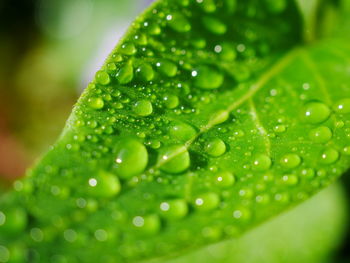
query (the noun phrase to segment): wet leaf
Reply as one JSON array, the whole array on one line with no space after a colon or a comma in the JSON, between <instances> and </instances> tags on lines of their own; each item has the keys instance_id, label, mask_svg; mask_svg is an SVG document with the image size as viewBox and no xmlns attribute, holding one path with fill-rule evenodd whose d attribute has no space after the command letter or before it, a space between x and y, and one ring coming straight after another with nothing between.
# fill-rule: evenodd
<instances>
[{"instance_id":1,"label":"wet leaf","mask_svg":"<svg viewBox=\"0 0 350 263\"><path fill-rule=\"evenodd\" d=\"M5 219L0 227L0 248L20 259L28 253L32 262L129 262L158 257L166 257L239 235L265 220L307 199L339 177L350 165L350 82L349 27L343 27L339 33L310 44L304 42L303 20L295 2L291 0L265 1L218 0L214 1L164 0L155 3L134 23L124 38L108 58L76 105L59 140L29 173L26 179L15 183L15 191L2 198L1 210ZM329 11L328 4L320 7Z\"/></svg>"}]
</instances>

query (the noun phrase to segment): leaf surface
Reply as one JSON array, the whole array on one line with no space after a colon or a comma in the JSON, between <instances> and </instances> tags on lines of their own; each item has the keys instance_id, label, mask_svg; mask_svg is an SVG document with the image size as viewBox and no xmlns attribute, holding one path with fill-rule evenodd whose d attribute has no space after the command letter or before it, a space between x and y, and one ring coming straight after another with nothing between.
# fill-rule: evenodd
<instances>
[{"instance_id":1,"label":"leaf surface","mask_svg":"<svg viewBox=\"0 0 350 263\"><path fill-rule=\"evenodd\" d=\"M166 257L221 240L237 236L258 224L306 199L335 180L350 166L350 72L350 59L348 45L349 28L344 27L340 34L307 46L302 39L304 32L301 15L294 1L249 1L219 0L213 1L163 0L155 3L134 23L124 38L112 53L76 105L59 140L31 171L26 179L15 183L15 191L2 198L1 207L3 223L0 228L0 248L19 258L29 255L31 262L130 262L157 257Z\"/></svg>"}]
</instances>

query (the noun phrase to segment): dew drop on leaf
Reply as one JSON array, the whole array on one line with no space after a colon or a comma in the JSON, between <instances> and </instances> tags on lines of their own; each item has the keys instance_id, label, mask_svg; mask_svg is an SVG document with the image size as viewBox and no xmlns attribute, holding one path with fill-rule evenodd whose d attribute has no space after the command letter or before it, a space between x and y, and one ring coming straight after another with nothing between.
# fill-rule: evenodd
<instances>
[{"instance_id":1,"label":"dew drop on leaf","mask_svg":"<svg viewBox=\"0 0 350 263\"><path fill-rule=\"evenodd\" d=\"M280 162L282 166L289 169L294 168L300 165L301 161L301 159L299 155L295 154L286 154L281 158Z\"/></svg>"},{"instance_id":2,"label":"dew drop on leaf","mask_svg":"<svg viewBox=\"0 0 350 263\"><path fill-rule=\"evenodd\" d=\"M173 13L168 15L167 14L166 20L167 18L168 24L174 31L181 33L188 32L191 30L191 25L186 17L180 13Z\"/></svg>"},{"instance_id":3,"label":"dew drop on leaf","mask_svg":"<svg viewBox=\"0 0 350 263\"><path fill-rule=\"evenodd\" d=\"M271 166L272 162L270 157L264 154L258 154L260 155L256 155L254 158L252 166L253 170L258 171L264 171L268 170Z\"/></svg>"},{"instance_id":4,"label":"dew drop on leaf","mask_svg":"<svg viewBox=\"0 0 350 263\"><path fill-rule=\"evenodd\" d=\"M170 135L170 136L176 139L184 142L189 140L193 138L196 134L196 130L190 125L186 123L182 122L179 122L172 126L171 127L169 131Z\"/></svg>"},{"instance_id":5,"label":"dew drop on leaf","mask_svg":"<svg viewBox=\"0 0 350 263\"><path fill-rule=\"evenodd\" d=\"M225 172L221 172L215 175L215 184L221 188L225 188L233 186L235 183L235 179L234 175L230 172L224 171Z\"/></svg>"},{"instance_id":6,"label":"dew drop on leaf","mask_svg":"<svg viewBox=\"0 0 350 263\"><path fill-rule=\"evenodd\" d=\"M197 196L194 200L193 204L196 210L201 211L209 211L214 209L218 207L220 202L220 198L219 197L216 193L210 192L209 193L205 193Z\"/></svg>"},{"instance_id":7,"label":"dew drop on leaf","mask_svg":"<svg viewBox=\"0 0 350 263\"><path fill-rule=\"evenodd\" d=\"M309 138L315 142L318 143L325 143L329 141L332 137L332 132L328 127L324 126L321 126L311 130L309 133Z\"/></svg>"},{"instance_id":8,"label":"dew drop on leaf","mask_svg":"<svg viewBox=\"0 0 350 263\"><path fill-rule=\"evenodd\" d=\"M89 98L88 101L89 106L93 109L102 109L104 106L104 102L102 98L96 97L91 97L93 98Z\"/></svg>"},{"instance_id":9,"label":"dew drop on leaf","mask_svg":"<svg viewBox=\"0 0 350 263\"><path fill-rule=\"evenodd\" d=\"M108 85L110 82L110 77L108 73L104 71L99 71L97 72L95 77L97 82L102 85Z\"/></svg>"},{"instance_id":10,"label":"dew drop on leaf","mask_svg":"<svg viewBox=\"0 0 350 263\"><path fill-rule=\"evenodd\" d=\"M175 95L166 95L166 97L165 95L163 99L164 101L165 107L169 109L173 109L177 107L178 107L179 103L179 98Z\"/></svg>"},{"instance_id":11,"label":"dew drop on leaf","mask_svg":"<svg viewBox=\"0 0 350 263\"><path fill-rule=\"evenodd\" d=\"M339 157L339 153L336 149L332 148L327 148L322 152L321 157L321 163L326 164L331 164L337 161Z\"/></svg>"},{"instance_id":12,"label":"dew drop on leaf","mask_svg":"<svg viewBox=\"0 0 350 263\"><path fill-rule=\"evenodd\" d=\"M224 78L223 74L215 69L211 67L207 66L199 66L196 70L192 71L192 77L193 75L195 85L199 88L204 89L216 89L220 87L223 84Z\"/></svg>"},{"instance_id":13,"label":"dew drop on leaf","mask_svg":"<svg viewBox=\"0 0 350 263\"><path fill-rule=\"evenodd\" d=\"M169 200L161 203L160 206L161 216L165 218L170 220L174 220L179 219L185 217L188 213L188 205L186 201L182 199L176 199L172 200Z\"/></svg>"},{"instance_id":14,"label":"dew drop on leaf","mask_svg":"<svg viewBox=\"0 0 350 263\"><path fill-rule=\"evenodd\" d=\"M182 172L188 169L190 165L190 157L186 147L182 145L171 145L173 146L168 146L161 149L159 153L158 164L160 165L160 169L166 172L170 173L174 173L174 174Z\"/></svg>"},{"instance_id":15,"label":"dew drop on leaf","mask_svg":"<svg viewBox=\"0 0 350 263\"><path fill-rule=\"evenodd\" d=\"M346 99L342 99L336 102L336 104L334 106L334 110L339 113L346 114L346 113L350 113L350 98L344 98Z\"/></svg>"},{"instance_id":16,"label":"dew drop on leaf","mask_svg":"<svg viewBox=\"0 0 350 263\"><path fill-rule=\"evenodd\" d=\"M327 120L330 115L331 112L328 106L323 103L319 102L308 102L304 107L302 112L304 120L310 123L315 124L323 122Z\"/></svg>"},{"instance_id":17,"label":"dew drop on leaf","mask_svg":"<svg viewBox=\"0 0 350 263\"><path fill-rule=\"evenodd\" d=\"M136 102L133 108L134 112L138 115L143 117L151 115L153 111L153 107L151 102L147 100L141 100L137 102Z\"/></svg>"},{"instance_id":18,"label":"dew drop on leaf","mask_svg":"<svg viewBox=\"0 0 350 263\"><path fill-rule=\"evenodd\" d=\"M207 146L206 144L206 149L205 149L208 154L213 157L218 157L222 155L226 152L226 145L221 139L217 138L214 139L208 142Z\"/></svg>"},{"instance_id":19,"label":"dew drop on leaf","mask_svg":"<svg viewBox=\"0 0 350 263\"><path fill-rule=\"evenodd\" d=\"M148 154L147 150L144 145L136 140L132 139L127 139L119 143L117 153L115 161L116 162L115 167L116 174L122 178L129 178L133 176L137 175L143 172L147 165L148 161Z\"/></svg>"}]
</instances>

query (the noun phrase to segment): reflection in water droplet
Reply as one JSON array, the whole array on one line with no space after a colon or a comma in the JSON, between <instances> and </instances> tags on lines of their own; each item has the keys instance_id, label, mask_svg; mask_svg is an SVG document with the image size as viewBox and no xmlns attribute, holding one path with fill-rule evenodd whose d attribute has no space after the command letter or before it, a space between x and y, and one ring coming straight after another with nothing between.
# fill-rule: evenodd
<instances>
[{"instance_id":1,"label":"reflection in water droplet","mask_svg":"<svg viewBox=\"0 0 350 263\"><path fill-rule=\"evenodd\" d=\"M196 210L201 211L209 211L214 209L218 207L220 202L220 198L219 197L216 193L210 192L209 193L205 193L197 196L194 201L194 206Z\"/></svg>"},{"instance_id":2,"label":"reflection in water droplet","mask_svg":"<svg viewBox=\"0 0 350 263\"><path fill-rule=\"evenodd\" d=\"M172 220L173 219L179 219L185 217L188 213L188 206L186 201L181 199L176 199L174 200L169 200L160 204L160 208L162 217Z\"/></svg>"},{"instance_id":3,"label":"reflection in water droplet","mask_svg":"<svg viewBox=\"0 0 350 263\"><path fill-rule=\"evenodd\" d=\"M186 147L181 145L174 145L166 147L165 147L161 149L159 153L158 164L160 165L160 169L165 172L172 173L179 173L184 171L189 168L190 164L190 157Z\"/></svg>"},{"instance_id":4,"label":"reflection in water droplet","mask_svg":"<svg viewBox=\"0 0 350 263\"><path fill-rule=\"evenodd\" d=\"M194 78L194 83L198 88L205 89L216 89L220 87L223 83L224 81L224 77L222 73L211 67L207 66L201 66L191 73Z\"/></svg>"},{"instance_id":5,"label":"reflection in water droplet","mask_svg":"<svg viewBox=\"0 0 350 263\"><path fill-rule=\"evenodd\" d=\"M151 115L153 111L153 107L151 102L147 100L142 100L137 102L136 102L133 108L134 112L138 115L143 117Z\"/></svg>"},{"instance_id":6,"label":"reflection in water droplet","mask_svg":"<svg viewBox=\"0 0 350 263\"><path fill-rule=\"evenodd\" d=\"M255 157L253 161L253 167L252 165L253 170L258 171L264 171L268 170L271 166L272 162L270 157L264 154L260 154L256 156Z\"/></svg>"},{"instance_id":7,"label":"reflection in water droplet","mask_svg":"<svg viewBox=\"0 0 350 263\"><path fill-rule=\"evenodd\" d=\"M289 169L294 168L300 165L301 161L301 159L299 155L295 154L286 154L281 158L281 162L280 160L282 166Z\"/></svg>"},{"instance_id":8,"label":"reflection in water droplet","mask_svg":"<svg viewBox=\"0 0 350 263\"><path fill-rule=\"evenodd\" d=\"M91 97L93 98L89 98L88 101L89 106L94 109L102 109L104 107L104 103L103 99L102 99L98 97Z\"/></svg>"},{"instance_id":9,"label":"reflection in water droplet","mask_svg":"<svg viewBox=\"0 0 350 263\"><path fill-rule=\"evenodd\" d=\"M225 188L233 186L235 182L235 178L233 174L230 172L224 171L226 172L221 172L215 175L215 181L216 185L217 185L222 188Z\"/></svg>"},{"instance_id":10,"label":"reflection in water droplet","mask_svg":"<svg viewBox=\"0 0 350 263\"><path fill-rule=\"evenodd\" d=\"M115 168L116 168L116 172L120 177L125 178L129 178L133 176L138 175L142 173L146 167L148 162L148 154L147 150L144 145L137 141L132 139L126 139L118 145L118 149Z\"/></svg>"},{"instance_id":11,"label":"reflection in water droplet","mask_svg":"<svg viewBox=\"0 0 350 263\"><path fill-rule=\"evenodd\" d=\"M339 159L339 152L336 150L332 148L328 148L324 150L321 155L321 163L326 164L331 164L335 162Z\"/></svg>"},{"instance_id":12,"label":"reflection in water droplet","mask_svg":"<svg viewBox=\"0 0 350 263\"><path fill-rule=\"evenodd\" d=\"M326 121L330 115L331 112L328 106L323 103L319 102L308 102L303 108L302 114L305 121L314 124L320 123Z\"/></svg>"},{"instance_id":13,"label":"reflection in water droplet","mask_svg":"<svg viewBox=\"0 0 350 263\"><path fill-rule=\"evenodd\" d=\"M181 122L177 123L173 126L171 127L169 133L171 134L169 135L173 137L176 139L184 142L189 140L193 138L196 134L196 130L190 125L186 123L179 123Z\"/></svg>"},{"instance_id":14,"label":"reflection in water droplet","mask_svg":"<svg viewBox=\"0 0 350 263\"><path fill-rule=\"evenodd\" d=\"M218 138L216 138L212 140L206 145L206 151L210 156L214 157L218 157L222 155L226 152L226 146L224 142L220 139Z\"/></svg>"},{"instance_id":15,"label":"reflection in water droplet","mask_svg":"<svg viewBox=\"0 0 350 263\"><path fill-rule=\"evenodd\" d=\"M332 132L328 127L324 126L321 126L311 130L309 134L310 139L317 143L325 143L329 141L332 137Z\"/></svg>"},{"instance_id":16,"label":"reflection in water droplet","mask_svg":"<svg viewBox=\"0 0 350 263\"><path fill-rule=\"evenodd\" d=\"M335 103L334 107L333 107L336 112L344 114L349 113L350 113L350 98L345 98L340 100Z\"/></svg>"}]
</instances>

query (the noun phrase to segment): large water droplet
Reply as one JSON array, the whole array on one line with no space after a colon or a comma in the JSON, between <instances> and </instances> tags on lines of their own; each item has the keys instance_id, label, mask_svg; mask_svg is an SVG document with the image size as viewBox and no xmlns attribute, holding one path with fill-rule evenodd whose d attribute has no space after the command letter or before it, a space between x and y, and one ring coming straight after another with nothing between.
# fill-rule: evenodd
<instances>
[{"instance_id":1,"label":"large water droplet","mask_svg":"<svg viewBox=\"0 0 350 263\"><path fill-rule=\"evenodd\" d=\"M158 164L160 165L160 169L163 171L170 173L180 173L186 170L190 165L190 157L186 147L182 145L173 145L171 146L165 147L161 149L159 153Z\"/></svg>"},{"instance_id":2,"label":"large water droplet","mask_svg":"<svg viewBox=\"0 0 350 263\"><path fill-rule=\"evenodd\" d=\"M167 95L163 98L165 106L169 109L173 109L177 107L178 107L179 103L179 98L175 95Z\"/></svg>"},{"instance_id":3,"label":"large water droplet","mask_svg":"<svg viewBox=\"0 0 350 263\"><path fill-rule=\"evenodd\" d=\"M108 85L110 82L110 77L108 73L104 71L98 71L95 76L97 82L102 85Z\"/></svg>"},{"instance_id":4,"label":"large water droplet","mask_svg":"<svg viewBox=\"0 0 350 263\"><path fill-rule=\"evenodd\" d=\"M89 98L88 101L89 106L93 109L102 109L104 106L104 102L102 98L96 97L91 97L93 98Z\"/></svg>"},{"instance_id":5,"label":"large water droplet","mask_svg":"<svg viewBox=\"0 0 350 263\"><path fill-rule=\"evenodd\" d=\"M310 123L315 124L323 122L329 118L331 112L328 106L323 103L319 102L308 102L303 108L302 112L304 120Z\"/></svg>"},{"instance_id":6,"label":"large water droplet","mask_svg":"<svg viewBox=\"0 0 350 263\"><path fill-rule=\"evenodd\" d=\"M210 156L214 157L218 157L222 155L226 152L226 146L224 142L220 139L218 138L216 138L212 140L206 145L206 151Z\"/></svg>"},{"instance_id":7,"label":"large water droplet","mask_svg":"<svg viewBox=\"0 0 350 263\"><path fill-rule=\"evenodd\" d=\"M310 139L317 143L325 143L329 141L332 137L332 132L328 127L324 126L321 126L311 130L309 134Z\"/></svg>"},{"instance_id":8,"label":"large water droplet","mask_svg":"<svg viewBox=\"0 0 350 263\"><path fill-rule=\"evenodd\" d=\"M143 117L151 115L153 111L153 107L151 102L147 100L141 100L137 102L136 102L133 108L134 112L138 115Z\"/></svg>"},{"instance_id":9,"label":"large water droplet","mask_svg":"<svg viewBox=\"0 0 350 263\"><path fill-rule=\"evenodd\" d=\"M126 43L121 46L120 53L124 54L125 55L134 55L137 51L137 50L134 44L132 43Z\"/></svg>"},{"instance_id":10,"label":"large water droplet","mask_svg":"<svg viewBox=\"0 0 350 263\"><path fill-rule=\"evenodd\" d=\"M154 72L152 66L146 63L141 64L136 70L137 77L141 80L147 82L153 80L154 76Z\"/></svg>"},{"instance_id":11,"label":"large water droplet","mask_svg":"<svg viewBox=\"0 0 350 263\"><path fill-rule=\"evenodd\" d=\"M201 66L196 69L196 70L192 71L192 77L193 75L195 81L194 82L197 87L204 89L216 89L220 87L223 84L224 78L223 74L211 67L207 66Z\"/></svg>"},{"instance_id":12,"label":"large water droplet","mask_svg":"<svg viewBox=\"0 0 350 263\"><path fill-rule=\"evenodd\" d=\"M116 160L116 172L120 177L125 178L129 178L133 176L138 175L142 173L146 167L148 162L148 154L147 150L144 145L136 140L132 139L126 139L118 145L118 150Z\"/></svg>"},{"instance_id":13,"label":"large water droplet","mask_svg":"<svg viewBox=\"0 0 350 263\"><path fill-rule=\"evenodd\" d=\"M184 142L189 140L193 138L196 134L196 130L190 125L186 123L180 122L178 122L170 128L170 135L176 139Z\"/></svg>"},{"instance_id":14,"label":"large water droplet","mask_svg":"<svg viewBox=\"0 0 350 263\"><path fill-rule=\"evenodd\" d=\"M119 83L122 84L126 84L130 83L133 79L134 78L133 67L131 63L127 63L122 67L121 68L116 75L116 77Z\"/></svg>"}]
</instances>

